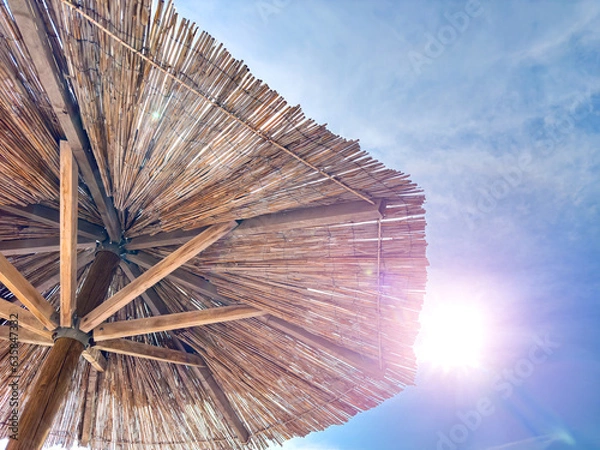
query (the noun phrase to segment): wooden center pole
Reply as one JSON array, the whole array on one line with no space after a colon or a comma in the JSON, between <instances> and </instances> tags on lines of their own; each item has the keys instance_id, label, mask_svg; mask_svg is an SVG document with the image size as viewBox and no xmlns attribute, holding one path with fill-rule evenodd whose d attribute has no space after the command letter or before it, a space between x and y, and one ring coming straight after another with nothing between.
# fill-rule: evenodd
<instances>
[{"instance_id":1,"label":"wooden center pole","mask_svg":"<svg viewBox=\"0 0 600 450\"><path fill-rule=\"evenodd\" d=\"M71 380L79 362L79 358L84 349L84 345L77 340L66 337L62 337L57 339L42 367L19 422L18 440L9 440L6 450L37 450L41 449L47 437L55 417L66 397ZM77 299L77 313L80 318L90 312L104 300L113 277L120 260L119 256L110 251L99 251L90 269Z\"/></svg>"}]
</instances>

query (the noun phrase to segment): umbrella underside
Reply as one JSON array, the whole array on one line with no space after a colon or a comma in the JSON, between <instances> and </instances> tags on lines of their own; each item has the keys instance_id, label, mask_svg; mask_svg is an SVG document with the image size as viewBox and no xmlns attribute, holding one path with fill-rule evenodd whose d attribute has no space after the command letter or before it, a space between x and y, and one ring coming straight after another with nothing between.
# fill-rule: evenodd
<instances>
[{"instance_id":1,"label":"umbrella underside","mask_svg":"<svg viewBox=\"0 0 600 450\"><path fill-rule=\"evenodd\" d=\"M73 143L40 64L11 0L0 7L0 251L57 311L61 306L59 237L60 161L59 142L67 137L79 164L77 281L83 286L99 240L116 241L122 260L108 292L109 301L127 285L204 232L232 224L210 244L143 293L108 316L107 323L226 307L249 313L242 319L127 336L122 339L185 353L196 363L177 364L117 353L102 336L118 328L90 326L108 364L101 372L81 358L64 404L53 423L46 445L70 446L85 436L92 448L147 449L265 449L268 445L340 423L396 394L414 381L415 361L413 351L426 278L424 195L403 173L388 169L360 149L358 142L345 140L305 117L299 107L291 107L205 32L178 16L170 3L126 0L36 1L33 9L72 109L65 116L78 119L85 139ZM22 342L19 349L21 404L26 404L47 347ZM10 390L0 391L2 437L8 437ZM20 305L9 289L0 286L4 319L10 303ZM1 364L0 378L7 387L11 376L9 364ZM0 340L0 358L9 360L10 344ZM81 155L91 162L93 172L87 173ZM240 436L240 428L248 433L247 444Z\"/></svg>"}]
</instances>

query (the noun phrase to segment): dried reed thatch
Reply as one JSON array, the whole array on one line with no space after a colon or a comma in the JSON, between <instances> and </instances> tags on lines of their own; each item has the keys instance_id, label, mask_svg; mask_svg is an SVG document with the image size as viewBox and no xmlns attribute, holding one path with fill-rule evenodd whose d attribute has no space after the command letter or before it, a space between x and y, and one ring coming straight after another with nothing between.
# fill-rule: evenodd
<instances>
[{"instance_id":1,"label":"dried reed thatch","mask_svg":"<svg viewBox=\"0 0 600 450\"><path fill-rule=\"evenodd\" d=\"M106 352L107 370L99 373L82 358L72 380L68 396L53 424L47 444L69 446L81 439L86 427L92 449L265 449L268 445L340 423L398 393L414 380L415 360L412 352L426 278L423 194L404 174L386 168L360 149L358 142L345 140L305 117L299 107L292 107L196 25L178 17L172 5L148 0L35 0L59 74L63 75L87 135L101 188L113 201L122 238L123 259L110 288L109 297L130 282L131 270L143 271L206 227L235 220L241 225L110 317L109 322L235 305L248 305L268 315L126 338L135 341L188 352L206 361L201 368ZM60 116L46 88L9 0L0 6L0 250L56 309L60 308L58 226L51 218L59 204L59 141L64 138ZM20 350L22 403L29 401L30 388L48 348L23 343ZM107 225L85 176L79 182L79 218L92 230ZM79 232L78 283L85 281L96 243L91 230L86 241ZM210 375L249 435L246 444L207 384ZM7 425L10 366L1 364L0 419ZM377 367L370 371L328 349L345 349ZM20 303L4 287L0 292L4 302ZM8 343L1 341L0 358L8 358ZM345 214L329 215L335 207L348 210ZM162 310L149 302L148 295L162 304Z\"/></svg>"}]
</instances>

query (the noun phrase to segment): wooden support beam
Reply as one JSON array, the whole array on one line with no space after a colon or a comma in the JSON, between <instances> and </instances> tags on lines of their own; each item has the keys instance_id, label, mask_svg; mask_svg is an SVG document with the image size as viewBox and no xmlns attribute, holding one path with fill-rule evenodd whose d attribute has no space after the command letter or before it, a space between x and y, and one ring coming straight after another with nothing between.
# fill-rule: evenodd
<instances>
[{"instance_id":1,"label":"wooden support beam","mask_svg":"<svg viewBox=\"0 0 600 450\"><path fill-rule=\"evenodd\" d=\"M202 251L227 234L238 225L235 221L222 224L211 226L195 238L180 247L161 261L103 303L93 311L81 320L80 329L85 332L92 330L117 311L129 303L145 291Z\"/></svg>"},{"instance_id":2,"label":"wooden support beam","mask_svg":"<svg viewBox=\"0 0 600 450\"><path fill-rule=\"evenodd\" d=\"M79 436L79 446L86 447L89 445L96 416L97 392L98 382L98 372L94 368L90 368L88 379L84 409Z\"/></svg>"},{"instance_id":3,"label":"wooden support beam","mask_svg":"<svg viewBox=\"0 0 600 450\"><path fill-rule=\"evenodd\" d=\"M178 230L170 232L159 233L155 235L147 235L134 238L129 242L125 244L125 248L131 251L163 246L181 245L193 238L203 231L207 227L201 227L201 228L190 230Z\"/></svg>"},{"instance_id":4,"label":"wooden support beam","mask_svg":"<svg viewBox=\"0 0 600 450\"><path fill-rule=\"evenodd\" d=\"M16 341L20 343L25 343L46 346L53 346L54 342L50 336L43 336L35 333L24 328L20 325L18 332L11 331L10 326L6 325L2 325L0 328L0 339L8 341Z\"/></svg>"},{"instance_id":5,"label":"wooden support beam","mask_svg":"<svg viewBox=\"0 0 600 450\"><path fill-rule=\"evenodd\" d=\"M210 392L211 396L216 402L219 409L229 424L232 425L234 431L242 443L247 443L249 438L249 433L237 414L233 409L226 395L215 379L210 370L207 366L203 367L198 367L197 370L201 377L200 379L205 389Z\"/></svg>"},{"instance_id":6,"label":"wooden support beam","mask_svg":"<svg viewBox=\"0 0 600 450\"><path fill-rule=\"evenodd\" d=\"M96 342L118 338L193 327L263 316L267 313L251 306L239 305L235 305L188 312L176 313L147 318L135 319L124 321L104 323L94 329L93 336Z\"/></svg>"},{"instance_id":7,"label":"wooden support beam","mask_svg":"<svg viewBox=\"0 0 600 450\"><path fill-rule=\"evenodd\" d=\"M221 387L215 379L209 367L201 356L197 355L205 365L191 368L196 373L204 388L210 395L210 398L214 401L216 408L220 411L224 418L234 431L239 439L242 443L247 443L250 435L247 429L238 416ZM178 340L175 344L183 351L183 344Z\"/></svg>"},{"instance_id":8,"label":"wooden support beam","mask_svg":"<svg viewBox=\"0 0 600 450\"><path fill-rule=\"evenodd\" d=\"M348 222L356 223L375 220L383 217L382 211L384 204L382 200L377 200L374 205L362 201L342 203L326 206L311 207L275 213L256 217L244 220L233 232L234 235L241 235L270 232L286 231L291 229L333 225ZM124 246L128 250L141 250L159 246L180 245L197 235L204 228L192 230L179 230L134 238Z\"/></svg>"},{"instance_id":9,"label":"wooden support beam","mask_svg":"<svg viewBox=\"0 0 600 450\"><path fill-rule=\"evenodd\" d=\"M180 268L172 272L167 278L180 284L194 291L215 299L219 297L215 286L205 279L184 269ZM145 253L140 253L136 254L130 254L126 256L127 260L132 262L146 269L148 269L159 263L159 259Z\"/></svg>"},{"instance_id":10,"label":"wooden support beam","mask_svg":"<svg viewBox=\"0 0 600 450\"><path fill-rule=\"evenodd\" d=\"M21 417L19 429L18 440L10 439L6 450L40 450L49 432L55 417L65 398L80 357L84 350L84 345L79 341L66 337L61 337L56 340L39 373ZM85 311L94 307L104 299L119 261L119 256L107 251L99 251L78 297L78 310Z\"/></svg>"},{"instance_id":11,"label":"wooden support beam","mask_svg":"<svg viewBox=\"0 0 600 450\"><path fill-rule=\"evenodd\" d=\"M33 63L40 81L48 97L61 126L66 139L70 144L80 169L82 177L88 188L102 218L110 239L118 243L121 239L121 229L119 219L111 199L106 195L96 162L91 151L88 137L84 129L78 107L71 95L72 90L69 86L66 78L60 72L56 64L39 4L34 0L8 0L9 7L16 21L25 45Z\"/></svg>"},{"instance_id":12,"label":"wooden support beam","mask_svg":"<svg viewBox=\"0 0 600 450\"><path fill-rule=\"evenodd\" d=\"M60 287L60 326L67 328L72 327L76 303L77 275L77 230L78 208L78 170L69 144L65 141L60 141Z\"/></svg>"},{"instance_id":13,"label":"wooden support beam","mask_svg":"<svg viewBox=\"0 0 600 450\"><path fill-rule=\"evenodd\" d=\"M32 221L58 228L60 227L60 211L41 205L36 204L24 207L0 205L0 210L15 216L22 217ZM102 227L82 219L78 219L78 235L81 241L104 241L107 237L106 230Z\"/></svg>"},{"instance_id":14,"label":"wooden support beam","mask_svg":"<svg viewBox=\"0 0 600 450\"><path fill-rule=\"evenodd\" d=\"M94 348L108 352L138 357L176 364L195 366L199 367L204 365L204 361L200 359L197 355L185 352L151 345L123 339L116 339L99 342L95 344Z\"/></svg>"},{"instance_id":15,"label":"wooden support beam","mask_svg":"<svg viewBox=\"0 0 600 450\"><path fill-rule=\"evenodd\" d=\"M24 239L4 241L0 241L0 253L6 256L11 256L24 255L36 253L41 253L60 252L60 238L56 238ZM80 240L77 244L77 249L80 250L91 249L96 247L96 242L89 240Z\"/></svg>"},{"instance_id":16,"label":"wooden support beam","mask_svg":"<svg viewBox=\"0 0 600 450\"><path fill-rule=\"evenodd\" d=\"M91 364L96 371L101 372L105 372L107 365L107 360L102 354L100 350L92 347L86 349L82 352L82 356Z\"/></svg>"},{"instance_id":17,"label":"wooden support beam","mask_svg":"<svg viewBox=\"0 0 600 450\"><path fill-rule=\"evenodd\" d=\"M23 276L1 253L0 255L0 280L43 325L49 330L54 330L58 325L56 312L52 306Z\"/></svg>"},{"instance_id":18,"label":"wooden support beam","mask_svg":"<svg viewBox=\"0 0 600 450\"><path fill-rule=\"evenodd\" d=\"M165 315L171 313L168 309L154 288L150 287L140 295L154 316ZM142 272L136 264L121 260L120 266L123 271L130 282L141 276Z\"/></svg>"},{"instance_id":19,"label":"wooden support beam","mask_svg":"<svg viewBox=\"0 0 600 450\"><path fill-rule=\"evenodd\" d=\"M275 232L293 229L335 225L345 222L351 222L356 223L376 220L383 217L382 211L383 205L382 200L377 200L374 205L363 201L340 203L327 206L320 206L297 209L260 216L244 220L235 231L235 235Z\"/></svg>"},{"instance_id":20,"label":"wooden support beam","mask_svg":"<svg viewBox=\"0 0 600 450\"><path fill-rule=\"evenodd\" d=\"M7 320L13 320L14 315L17 315L20 327L30 331L41 337L51 339L52 335L52 332L45 329L41 322L29 311L20 307L16 304L0 298L0 317Z\"/></svg>"},{"instance_id":21,"label":"wooden support beam","mask_svg":"<svg viewBox=\"0 0 600 450\"><path fill-rule=\"evenodd\" d=\"M373 377L380 379L384 377L385 368L382 370L379 366L379 361L375 359L364 356L359 353L336 344L322 337L316 335L298 326L272 316L268 316L258 319L266 324L312 347L322 351L327 354L331 355L344 362L358 369L363 371Z\"/></svg>"}]
</instances>

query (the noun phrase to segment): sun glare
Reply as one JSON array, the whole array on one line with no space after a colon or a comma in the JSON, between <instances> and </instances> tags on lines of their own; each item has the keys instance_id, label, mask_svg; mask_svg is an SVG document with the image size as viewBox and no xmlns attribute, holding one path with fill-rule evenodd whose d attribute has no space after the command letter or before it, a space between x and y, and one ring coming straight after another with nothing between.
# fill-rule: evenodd
<instances>
[{"instance_id":1,"label":"sun glare","mask_svg":"<svg viewBox=\"0 0 600 450\"><path fill-rule=\"evenodd\" d=\"M425 363L435 367L440 367L446 371L458 368L475 368L481 366L482 348L485 342L486 329L481 312L472 306L449 305L434 308L430 311L424 311L421 316L421 331L415 347L419 363Z\"/></svg>"}]
</instances>

